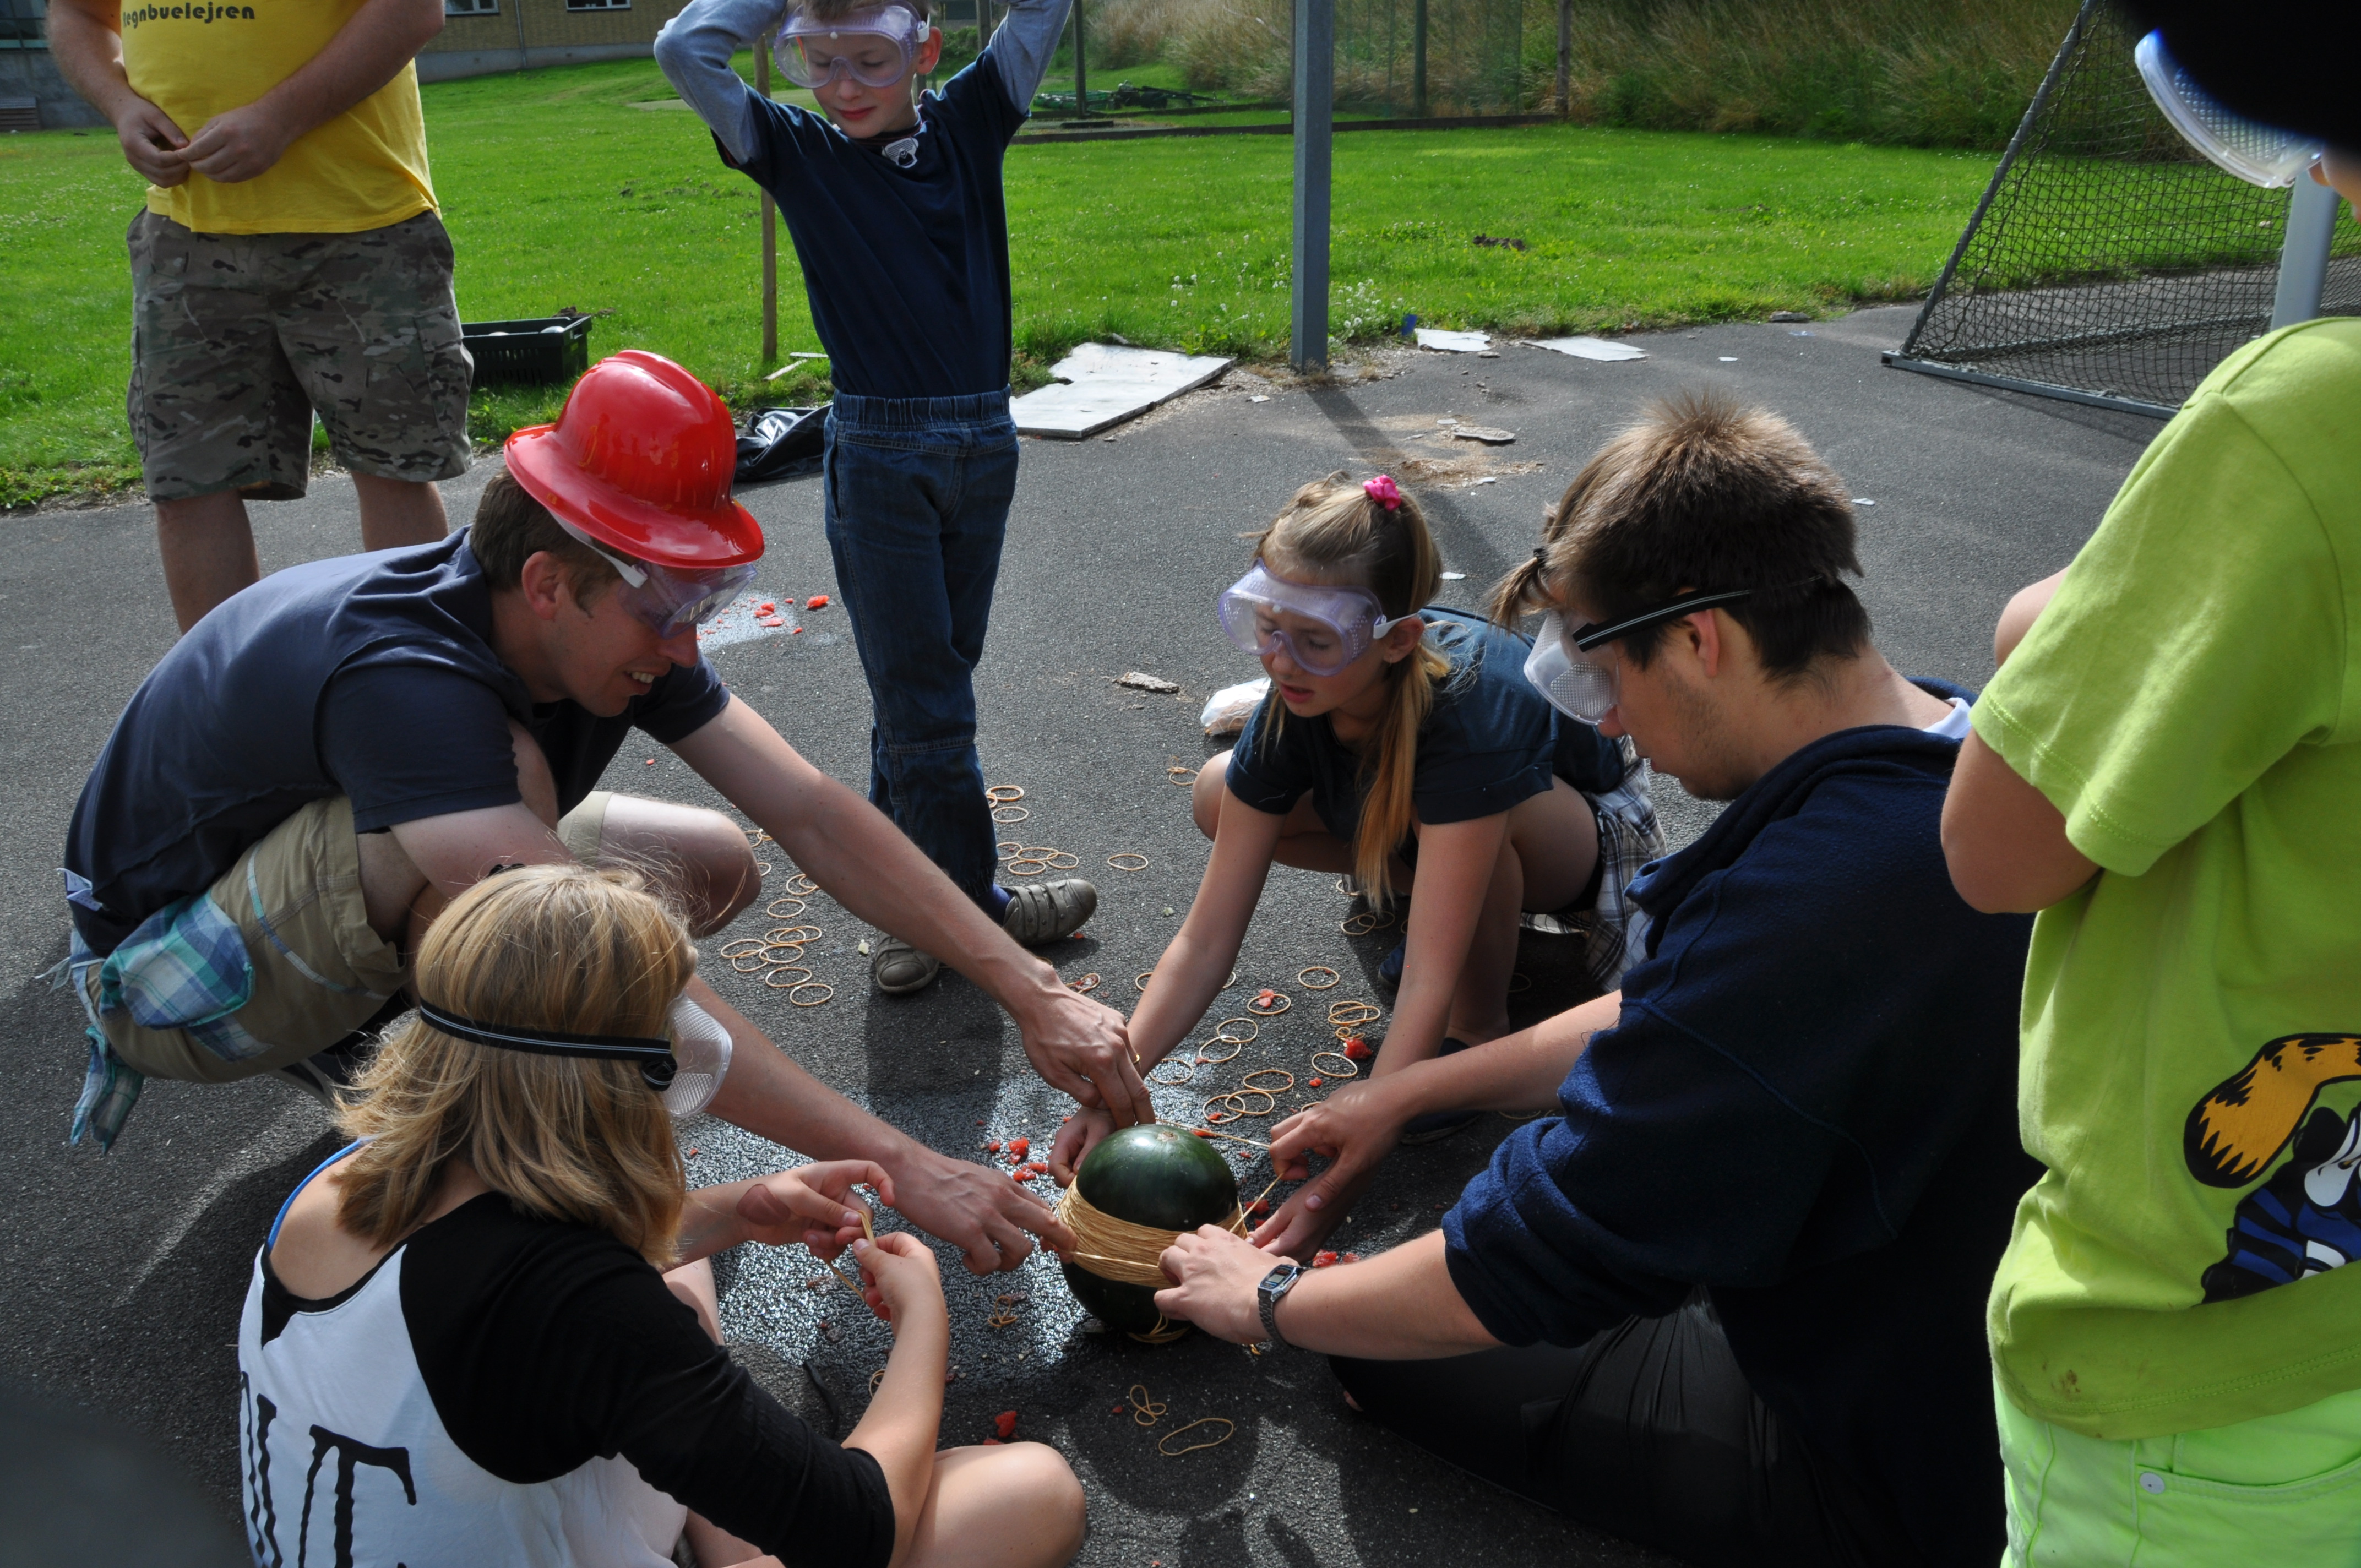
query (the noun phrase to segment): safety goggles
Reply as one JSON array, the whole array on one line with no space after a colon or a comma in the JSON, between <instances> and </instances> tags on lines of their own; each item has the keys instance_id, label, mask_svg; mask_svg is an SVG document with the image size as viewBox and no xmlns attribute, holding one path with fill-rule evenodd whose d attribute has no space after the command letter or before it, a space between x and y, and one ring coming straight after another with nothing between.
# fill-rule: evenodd
<instances>
[{"instance_id":1,"label":"safety goggles","mask_svg":"<svg viewBox=\"0 0 2361 1568\"><path fill-rule=\"evenodd\" d=\"M2324 156L2325 146L2318 139L2256 122L2223 105L2191 77L2169 53L2159 31L2151 31L2135 48L2135 61L2151 98L2182 138L2216 167L2247 183L2266 189L2288 188Z\"/></svg>"},{"instance_id":2,"label":"safety goggles","mask_svg":"<svg viewBox=\"0 0 2361 1568\"><path fill-rule=\"evenodd\" d=\"M1526 677L1561 713L1596 726L1620 703L1620 653L1609 663L1584 656L1632 632L1690 615L1699 609L1748 598L1757 590L1749 588L1706 594L1689 593L1652 609L1604 626L1593 622L1569 628L1556 610L1546 613L1524 667Z\"/></svg>"},{"instance_id":3,"label":"safety goggles","mask_svg":"<svg viewBox=\"0 0 2361 1568\"><path fill-rule=\"evenodd\" d=\"M1260 562L1220 597L1217 609L1226 635L1238 648L1265 658L1283 650L1307 673L1323 676L1338 673L1357 659L1400 619L1387 619L1376 597L1364 588L1294 583L1271 576ZM1282 614L1312 623L1290 629L1280 623Z\"/></svg>"},{"instance_id":4,"label":"safety goggles","mask_svg":"<svg viewBox=\"0 0 2361 1568\"><path fill-rule=\"evenodd\" d=\"M917 51L928 34L925 18L899 4L867 7L825 22L799 14L782 27L774 54L788 81L813 90L844 76L872 90L889 88L910 75Z\"/></svg>"},{"instance_id":5,"label":"safety goggles","mask_svg":"<svg viewBox=\"0 0 2361 1568\"><path fill-rule=\"evenodd\" d=\"M677 1118L695 1114L709 1103L728 1071L732 1046L725 1026L685 995L675 1000L667 1016L668 1038L577 1034L490 1023L466 1017L421 1001L419 1014L433 1028L459 1039L500 1049L581 1058L625 1060L638 1064L643 1082L658 1093L667 1112Z\"/></svg>"},{"instance_id":6,"label":"safety goggles","mask_svg":"<svg viewBox=\"0 0 2361 1568\"><path fill-rule=\"evenodd\" d=\"M615 568L622 580L615 594L622 607L664 639L711 620L751 587L758 572L754 562L701 572L682 572L620 555L561 519L558 523L572 537L595 552Z\"/></svg>"}]
</instances>

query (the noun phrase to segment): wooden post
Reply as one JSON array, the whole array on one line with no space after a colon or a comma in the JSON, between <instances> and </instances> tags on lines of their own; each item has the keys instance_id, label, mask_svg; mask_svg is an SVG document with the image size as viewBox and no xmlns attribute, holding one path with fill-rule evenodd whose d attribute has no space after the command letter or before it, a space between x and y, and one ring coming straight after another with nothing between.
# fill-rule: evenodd
<instances>
[{"instance_id":1,"label":"wooden post","mask_svg":"<svg viewBox=\"0 0 2361 1568\"><path fill-rule=\"evenodd\" d=\"M1562 115L1570 114L1571 75L1573 43L1573 0L1558 0L1557 16L1557 46L1555 88L1557 112Z\"/></svg>"},{"instance_id":2,"label":"wooden post","mask_svg":"<svg viewBox=\"0 0 2361 1568\"><path fill-rule=\"evenodd\" d=\"M1428 115L1427 70L1429 0L1414 0L1413 25L1413 56L1412 117L1423 118Z\"/></svg>"},{"instance_id":3,"label":"wooden post","mask_svg":"<svg viewBox=\"0 0 2361 1568\"><path fill-rule=\"evenodd\" d=\"M1290 364L1301 372L1323 370L1328 364L1331 183L1333 139L1334 0L1295 0L1292 114L1293 183Z\"/></svg>"},{"instance_id":4,"label":"wooden post","mask_svg":"<svg viewBox=\"0 0 2361 1568\"><path fill-rule=\"evenodd\" d=\"M762 320L761 360L765 370L774 366L778 356L777 314L777 256L775 203L766 187L760 196ZM774 35L766 32L755 41L755 92L766 100L770 95L770 72Z\"/></svg>"}]
</instances>

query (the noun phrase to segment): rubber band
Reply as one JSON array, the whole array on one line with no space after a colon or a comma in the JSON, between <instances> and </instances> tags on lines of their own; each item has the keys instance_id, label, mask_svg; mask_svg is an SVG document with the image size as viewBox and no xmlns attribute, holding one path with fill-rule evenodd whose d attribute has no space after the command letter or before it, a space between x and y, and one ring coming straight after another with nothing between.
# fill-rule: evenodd
<instances>
[{"instance_id":1,"label":"rubber band","mask_svg":"<svg viewBox=\"0 0 2361 1568\"><path fill-rule=\"evenodd\" d=\"M1290 1011L1292 1000L1274 990L1265 989L1246 1003L1248 1012L1258 1017L1276 1016Z\"/></svg>"},{"instance_id":2,"label":"rubber band","mask_svg":"<svg viewBox=\"0 0 2361 1568\"><path fill-rule=\"evenodd\" d=\"M1192 786L1202 769L1181 764L1168 766L1166 773L1169 782L1184 786Z\"/></svg>"},{"instance_id":3,"label":"rubber band","mask_svg":"<svg viewBox=\"0 0 2361 1568\"><path fill-rule=\"evenodd\" d=\"M775 867L772 862L757 858L755 862L759 877L767 877Z\"/></svg>"},{"instance_id":4,"label":"rubber band","mask_svg":"<svg viewBox=\"0 0 2361 1568\"><path fill-rule=\"evenodd\" d=\"M1375 1022L1383 1016L1383 1009L1365 1000L1348 999L1332 1003L1328 1010L1327 1022L1332 1025L1354 1025Z\"/></svg>"},{"instance_id":5,"label":"rubber band","mask_svg":"<svg viewBox=\"0 0 2361 1568\"><path fill-rule=\"evenodd\" d=\"M1134 981L1136 989L1138 992L1144 994L1149 981L1153 978L1155 971L1152 970L1148 971L1144 971L1137 975Z\"/></svg>"},{"instance_id":6,"label":"rubber band","mask_svg":"<svg viewBox=\"0 0 2361 1568\"><path fill-rule=\"evenodd\" d=\"M1298 983L1308 990L1323 991L1335 988L1341 981L1340 972L1329 966L1314 964L1299 971ZM1324 982L1312 981L1308 977L1315 974L1323 974L1328 977Z\"/></svg>"},{"instance_id":7,"label":"rubber band","mask_svg":"<svg viewBox=\"0 0 2361 1568\"><path fill-rule=\"evenodd\" d=\"M767 917L774 919L792 919L806 913L807 906L805 899L792 895L783 895L772 900L764 911ZM792 903L797 906L792 911L779 908L779 905Z\"/></svg>"},{"instance_id":8,"label":"rubber band","mask_svg":"<svg viewBox=\"0 0 2361 1568\"><path fill-rule=\"evenodd\" d=\"M1533 989L1533 982L1530 977L1520 971L1512 971L1505 994L1514 995Z\"/></svg>"},{"instance_id":9,"label":"rubber band","mask_svg":"<svg viewBox=\"0 0 2361 1568\"><path fill-rule=\"evenodd\" d=\"M1259 1025L1246 1017L1232 1017L1219 1021L1213 1038L1230 1040L1241 1045L1252 1043L1258 1037ZM1237 1036L1230 1032L1231 1025L1244 1025L1250 1032L1244 1036Z\"/></svg>"},{"instance_id":10,"label":"rubber band","mask_svg":"<svg viewBox=\"0 0 2361 1568\"><path fill-rule=\"evenodd\" d=\"M1002 805L994 806L990 812L991 820L998 824L1010 825L1029 819L1029 809L1022 806Z\"/></svg>"},{"instance_id":11,"label":"rubber band","mask_svg":"<svg viewBox=\"0 0 2361 1568\"><path fill-rule=\"evenodd\" d=\"M766 960L761 952L739 955L730 959L730 966L736 972L750 974L758 972L766 967Z\"/></svg>"},{"instance_id":12,"label":"rubber band","mask_svg":"<svg viewBox=\"0 0 2361 1568\"><path fill-rule=\"evenodd\" d=\"M1340 923L1339 930L1350 937L1365 936L1389 927L1395 924L1397 916L1389 910L1372 910L1352 915Z\"/></svg>"},{"instance_id":13,"label":"rubber band","mask_svg":"<svg viewBox=\"0 0 2361 1568\"><path fill-rule=\"evenodd\" d=\"M799 1007L817 1007L831 1001L834 993L832 986L814 981L806 981L790 989L788 999L793 1005ZM818 989L828 993L812 1001L801 1000L796 993L807 989Z\"/></svg>"},{"instance_id":14,"label":"rubber band","mask_svg":"<svg viewBox=\"0 0 2361 1568\"><path fill-rule=\"evenodd\" d=\"M1264 1093L1283 1093L1293 1089L1296 1082L1295 1074L1286 1069L1272 1068L1264 1068L1250 1071L1244 1076L1241 1081L1241 1089ZM1286 1081L1275 1090L1255 1085L1251 1081L1256 1076L1275 1075L1284 1078Z\"/></svg>"},{"instance_id":15,"label":"rubber band","mask_svg":"<svg viewBox=\"0 0 2361 1568\"><path fill-rule=\"evenodd\" d=\"M1310 1059L1313 1072L1324 1077L1351 1079L1358 1077L1360 1072L1358 1065L1340 1052L1323 1051L1314 1052ZM1324 1058L1344 1063L1342 1070L1321 1069L1318 1064Z\"/></svg>"},{"instance_id":16,"label":"rubber band","mask_svg":"<svg viewBox=\"0 0 2361 1568\"><path fill-rule=\"evenodd\" d=\"M1245 1116L1244 1102L1235 1091L1225 1091L1207 1099L1201 1109L1201 1116L1209 1125L1217 1126ZM1227 1102L1236 1102L1228 1116L1217 1115L1213 1107Z\"/></svg>"},{"instance_id":17,"label":"rubber band","mask_svg":"<svg viewBox=\"0 0 2361 1568\"><path fill-rule=\"evenodd\" d=\"M1091 972L1066 982L1069 989L1079 994L1086 994L1099 987L1102 982L1101 977L1095 972Z\"/></svg>"},{"instance_id":18,"label":"rubber band","mask_svg":"<svg viewBox=\"0 0 2361 1568\"><path fill-rule=\"evenodd\" d=\"M1228 1441L1235 1434L1235 1423L1227 1418L1214 1416L1200 1418L1165 1433L1157 1445L1159 1453L1169 1457L1179 1457L1188 1453L1212 1448ZM1175 1451L1167 1446L1171 1440L1196 1428L1217 1422L1226 1429L1222 1434L1206 1442L1189 1444Z\"/></svg>"},{"instance_id":19,"label":"rubber band","mask_svg":"<svg viewBox=\"0 0 2361 1568\"><path fill-rule=\"evenodd\" d=\"M1133 1416L1137 1424L1145 1427L1152 1426L1170 1408L1166 1403L1154 1401L1143 1384L1135 1384L1126 1395L1126 1400L1131 1404Z\"/></svg>"},{"instance_id":20,"label":"rubber band","mask_svg":"<svg viewBox=\"0 0 2361 1568\"><path fill-rule=\"evenodd\" d=\"M797 990L807 984L819 983L813 981L813 970L803 966L791 964L774 967L765 972L763 982L766 987L774 989ZM783 984L778 977L792 972L800 972L806 977L803 981Z\"/></svg>"},{"instance_id":21,"label":"rubber band","mask_svg":"<svg viewBox=\"0 0 2361 1568\"><path fill-rule=\"evenodd\" d=\"M805 872L797 872L784 884L786 895L807 897L817 894L819 890L817 883ZM805 885L797 886L798 882Z\"/></svg>"},{"instance_id":22,"label":"rubber band","mask_svg":"<svg viewBox=\"0 0 2361 1568\"><path fill-rule=\"evenodd\" d=\"M873 1398L885 1375L886 1368L881 1367L873 1372L869 1381L869 1392Z\"/></svg>"},{"instance_id":23,"label":"rubber band","mask_svg":"<svg viewBox=\"0 0 2361 1568\"><path fill-rule=\"evenodd\" d=\"M1033 877L1041 875L1049 868L1047 861L1036 859L1021 858L1004 862L1004 869L1008 875L1016 877Z\"/></svg>"},{"instance_id":24,"label":"rubber band","mask_svg":"<svg viewBox=\"0 0 2361 1568\"><path fill-rule=\"evenodd\" d=\"M1106 860L1107 864L1116 870L1130 872L1144 872L1150 864L1148 858L1140 853L1126 851L1109 855ZM1126 861L1137 861L1137 866L1120 863Z\"/></svg>"},{"instance_id":25,"label":"rubber band","mask_svg":"<svg viewBox=\"0 0 2361 1568\"><path fill-rule=\"evenodd\" d=\"M1243 1049L1246 1043L1232 1036L1218 1035L1206 1041L1207 1047L1218 1042L1230 1044L1233 1048L1225 1055L1217 1057L1206 1054L1202 1047L1194 1059L1199 1065L1221 1065L1235 1059Z\"/></svg>"},{"instance_id":26,"label":"rubber band","mask_svg":"<svg viewBox=\"0 0 2361 1568\"><path fill-rule=\"evenodd\" d=\"M995 842L995 854L1002 862L1025 856L1027 852L1027 848L1016 840L1003 840Z\"/></svg>"},{"instance_id":27,"label":"rubber band","mask_svg":"<svg viewBox=\"0 0 2361 1568\"><path fill-rule=\"evenodd\" d=\"M825 934L818 927L807 924L776 927L764 934L765 943L775 945L800 945L821 938ZM808 934L797 937L798 932Z\"/></svg>"},{"instance_id":28,"label":"rubber band","mask_svg":"<svg viewBox=\"0 0 2361 1568\"><path fill-rule=\"evenodd\" d=\"M745 956L761 951L764 945L763 938L741 938L724 944L719 950L719 956L728 959Z\"/></svg>"},{"instance_id":29,"label":"rubber band","mask_svg":"<svg viewBox=\"0 0 2361 1568\"><path fill-rule=\"evenodd\" d=\"M1194 1066L1177 1058L1169 1058L1159 1062L1147 1075L1149 1082L1161 1086L1177 1088L1185 1086L1193 1076ZM1178 1080L1167 1080L1156 1078L1153 1074L1165 1069L1178 1067L1183 1075Z\"/></svg>"},{"instance_id":30,"label":"rubber band","mask_svg":"<svg viewBox=\"0 0 2361 1568\"><path fill-rule=\"evenodd\" d=\"M1082 862L1080 856L1063 850L1054 850L1042 858L1043 862L1052 869L1066 870L1078 869Z\"/></svg>"},{"instance_id":31,"label":"rubber band","mask_svg":"<svg viewBox=\"0 0 2361 1568\"><path fill-rule=\"evenodd\" d=\"M1026 798L1026 790L1021 786L1005 784L987 787L984 793L987 799L996 804L1011 803Z\"/></svg>"}]
</instances>

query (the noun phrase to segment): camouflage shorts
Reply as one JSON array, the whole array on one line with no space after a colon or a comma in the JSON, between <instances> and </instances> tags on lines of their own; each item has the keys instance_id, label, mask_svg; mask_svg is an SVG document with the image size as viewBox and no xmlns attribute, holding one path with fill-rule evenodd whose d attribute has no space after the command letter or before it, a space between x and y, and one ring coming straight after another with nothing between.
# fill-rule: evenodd
<instances>
[{"instance_id":1,"label":"camouflage shorts","mask_svg":"<svg viewBox=\"0 0 2361 1568\"><path fill-rule=\"evenodd\" d=\"M253 499L295 499L306 493L315 409L338 462L354 473L419 482L455 477L469 466L467 422L472 364L461 343L449 237L434 213L357 234L203 235L143 209L127 233L135 291L134 363L126 409L151 499L182 499L231 488Z\"/></svg>"}]
</instances>

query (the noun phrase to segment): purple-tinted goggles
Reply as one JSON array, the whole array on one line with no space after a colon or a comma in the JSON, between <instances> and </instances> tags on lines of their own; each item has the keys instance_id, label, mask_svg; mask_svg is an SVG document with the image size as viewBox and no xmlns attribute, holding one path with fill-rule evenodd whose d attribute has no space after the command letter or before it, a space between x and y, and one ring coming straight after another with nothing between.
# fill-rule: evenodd
<instances>
[{"instance_id":1,"label":"purple-tinted goggles","mask_svg":"<svg viewBox=\"0 0 2361 1568\"><path fill-rule=\"evenodd\" d=\"M1220 597L1217 609L1226 635L1242 650L1267 657L1283 648L1304 671L1322 676L1336 674L1353 663L1397 622L1387 618L1374 595L1360 587L1295 583L1271 576L1258 560L1251 570ZM1279 623L1282 613L1312 620L1315 625L1289 630Z\"/></svg>"}]
</instances>

